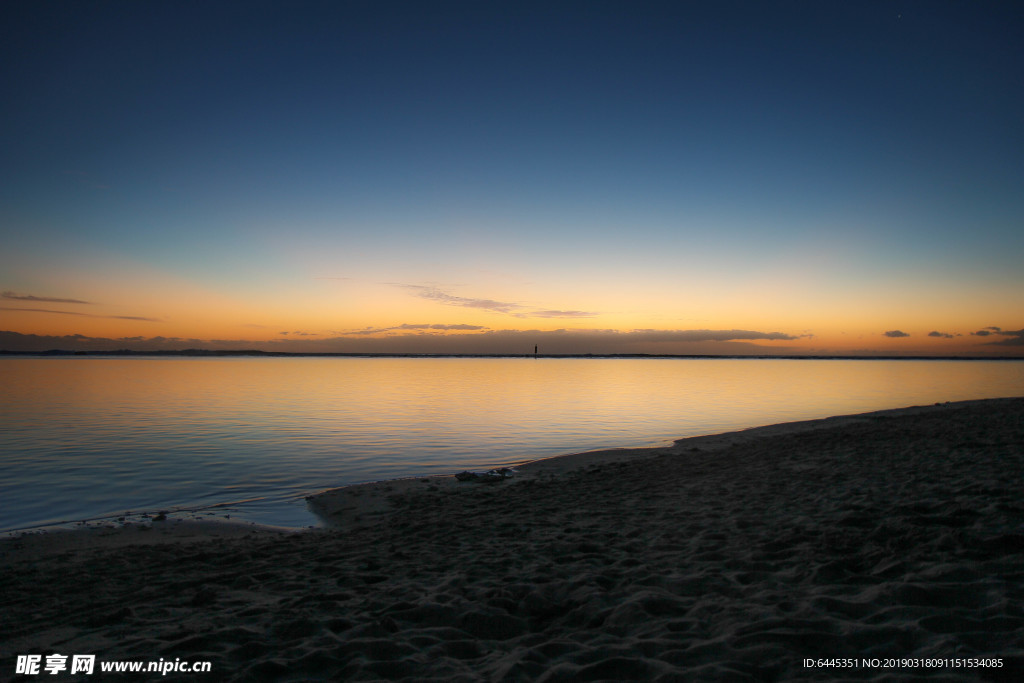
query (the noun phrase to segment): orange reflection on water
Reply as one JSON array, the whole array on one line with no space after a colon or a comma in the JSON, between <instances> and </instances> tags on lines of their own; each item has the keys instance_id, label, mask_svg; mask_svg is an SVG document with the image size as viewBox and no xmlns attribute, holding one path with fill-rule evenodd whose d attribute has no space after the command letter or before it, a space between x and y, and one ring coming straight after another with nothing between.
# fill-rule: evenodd
<instances>
[{"instance_id":1,"label":"orange reflection on water","mask_svg":"<svg viewBox=\"0 0 1024 683\"><path fill-rule=\"evenodd\" d=\"M1024 390L1024 363L983 361L837 361L732 359L376 358L0 358L6 391L0 394L0 466L13 475L4 487L0 527L171 506L259 499L233 514L271 524L304 517L303 496L325 488L374 479L444 473L600 448L652 445L677 438L782 422L945 401L1018 395Z\"/></svg>"}]
</instances>

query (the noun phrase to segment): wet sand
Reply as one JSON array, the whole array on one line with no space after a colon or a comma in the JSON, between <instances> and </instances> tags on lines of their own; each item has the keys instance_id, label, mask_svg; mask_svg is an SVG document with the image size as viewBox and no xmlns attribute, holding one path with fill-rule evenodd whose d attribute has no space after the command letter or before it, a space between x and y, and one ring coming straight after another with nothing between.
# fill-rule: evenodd
<instances>
[{"instance_id":1,"label":"wet sand","mask_svg":"<svg viewBox=\"0 0 1024 683\"><path fill-rule=\"evenodd\" d=\"M135 528L36 535L0 542L0 681L13 677L16 654L96 654L98 660L211 661L212 673L155 675L165 680L286 680L293 679L495 681L626 680L1020 680L1024 666L1024 399L993 399L796 423L683 440L668 448L608 451L526 463L509 479L493 484L458 482L453 476L402 480L324 492L309 504L336 528L295 533L169 520ZM81 680L133 680L129 674L96 674ZM884 667L892 657L918 666Z\"/></svg>"}]
</instances>

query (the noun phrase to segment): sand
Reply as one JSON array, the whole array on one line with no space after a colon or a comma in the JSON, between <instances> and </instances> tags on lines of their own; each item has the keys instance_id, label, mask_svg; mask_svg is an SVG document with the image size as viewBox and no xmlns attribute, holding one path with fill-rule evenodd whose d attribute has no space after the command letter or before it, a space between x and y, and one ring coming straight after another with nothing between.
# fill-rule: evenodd
<instances>
[{"instance_id":1,"label":"sand","mask_svg":"<svg viewBox=\"0 0 1024 683\"><path fill-rule=\"evenodd\" d=\"M62 541L29 536L0 544L0 680L14 677L16 654L95 654L98 661L210 661L211 673L150 675L146 679L213 681L305 680L526 681L629 680L1021 680L1024 670L1024 399L996 399L865 414L682 440L669 448L608 451L524 464L513 478L494 484L458 482L452 477L404 480L326 492L310 503L337 528L288 534L244 528L212 538L199 527L132 529ZM79 680L139 680L128 674L96 674ZM73 678L43 674L25 680Z\"/></svg>"}]
</instances>

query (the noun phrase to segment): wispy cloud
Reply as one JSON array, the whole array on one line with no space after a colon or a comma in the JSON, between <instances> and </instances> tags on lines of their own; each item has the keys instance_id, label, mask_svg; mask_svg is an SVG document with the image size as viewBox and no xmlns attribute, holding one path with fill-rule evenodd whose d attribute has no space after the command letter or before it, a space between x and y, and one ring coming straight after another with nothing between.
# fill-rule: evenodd
<instances>
[{"instance_id":1,"label":"wispy cloud","mask_svg":"<svg viewBox=\"0 0 1024 683\"><path fill-rule=\"evenodd\" d=\"M91 304L91 302L68 298L42 297L31 295L22 295L12 291L5 291L0 294L0 298L24 301L55 303L82 304Z\"/></svg>"},{"instance_id":2,"label":"wispy cloud","mask_svg":"<svg viewBox=\"0 0 1024 683\"><path fill-rule=\"evenodd\" d=\"M1003 333L1001 328L996 326L990 326L971 333L971 335L976 336L986 337L995 334L1001 334Z\"/></svg>"},{"instance_id":3,"label":"wispy cloud","mask_svg":"<svg viewBox=\"0 0 1024 683\"><path fill-rule=\"evenodd\" d=\"M411 330L439 330L450 331L454 330L465 331L470 331L486 329L485 326L465 324L404 324L392 329Z\"/></svg>"},{"instance_id":4,"label":"wispy cloud","mask_svg":"<svg viewBox=\"0 0 1024 683\"><path fill-rule=\"evenodd\" d=\"M595 312L579 311L544 310L536 310L529 313L530 317L551 318L587 318L599 315Z\"/></svg>"},{"instance_id":5,"label":"wispy cloud","mask_svg":"<svg viewBox=\"0 0 1024 683\"><path fill-rule=\"evenodd\" d=\"M507 314L520 318L536 317L541 318L587 318L595 316L599 313L588 311L547 309L536 309L530 310L529 306L521 303L482 298L464 297L451 294L435 286L420 285L397 283L391 283L408 290L415 296L447 305L469 308Z\"/></svg>"},{"instance_id":6,"label":"wispy cloud","mask_svg":"<svg viewBox=\"0 0 1024 683\"><path fill-rule=\"evenodd\" d=\"M67 311L62 311L47 309L30 308L8 307L0 307L0 310L28 312L43 313L56 314L71 315L87 317L98 317L86 313Z\"/></svg>"},{"instance_id":7,"label":"wispy cloud","mask_svg":"<svg viewBox=\"0 0 1024 683\"><path fill-rule=\"evenodd\" d=\"M935 331L930 331L927 336L937 338L945 338L947 339L954 338L953 334L943 332Z\"/></svg>"},{"instance_id":8,"label":"wispy cloud","mask_svg":"<svg viewBox=\"0 0 1024 683\"><path fill-rule=\"evenodd\" d=\"M645 341L671 342L742 341L764 340L785 341L791 341L812 335L792 335L780 332L765 332L733 329L729 330L710 330L706 329L690 330L665 330L639 329L623 334Z\"/></svg>"},{"instance_id":9,"label":"wispy cloud","mask_svg":"<svg viewBox=\"0 0 1024 683\"><path fill-rule=\"evenodd\" d=\"M396 326L379 328L369 328L348 332L345 336L351 335L360 336L368 336L386 333L396 331L413 332L418 331L434 331L438 332L447 331L476 331L488 329L484 326L464 324L412 324L405 323Z\"/></svg>"},{"instance_id":10,"label":"wispy cloud","mask_svg":"<svg viewBox=\"0 0 1024 683\"><path fill-rule=\"evenodd\" d=\"M518 312L524 307L520 304L512 302L506 302L490 299L463 297L450 294L432 286L405 284L398 285L411 291L417 297L438 302L447 305L463 307L509 314Z\"/></svg>"},{"instance_id":11,"label":"wispy cloud","mask_svg":"<svg viewBox=\"0 0 1024 683\"><path fill-rule=\"evenodd\" d=\"M41 313L78 316L83 317L110 319L116 319L140 321L151 322L162 322L162 320L154 318L138 316L97 315L73 311L65 311L49 309L11 307L0 307L0 310Z\"/></svg>"},{"instance_id":12,"label":"wispy cloud","mask_svg":"<svg viewBox=\"0 0 1024 683\"><path fill-rule=\"evenodd\" d=\"M892 330L884 332L884 336L891 338L898 338L909 337L911 334L898 330Z\"/></svg>"}]
</instances>

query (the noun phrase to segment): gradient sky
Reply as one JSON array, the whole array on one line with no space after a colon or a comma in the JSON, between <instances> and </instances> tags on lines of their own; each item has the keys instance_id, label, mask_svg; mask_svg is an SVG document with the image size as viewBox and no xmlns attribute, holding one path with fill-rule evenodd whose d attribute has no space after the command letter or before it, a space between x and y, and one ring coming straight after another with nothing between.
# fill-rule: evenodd
<instances>
[{"instance_id":1,"label":"gradient sky","mask_svg":"<svg viewBox=\"0 0 1024 683\"><path fill-rule=\"evenodd\" d=\"M253 348L296 351L510 352L593 353L967 354L1024 356L1024 4L1009 2L409 2L11 2L0 4L0 348Z\"/></svg>"}]
</instances>

